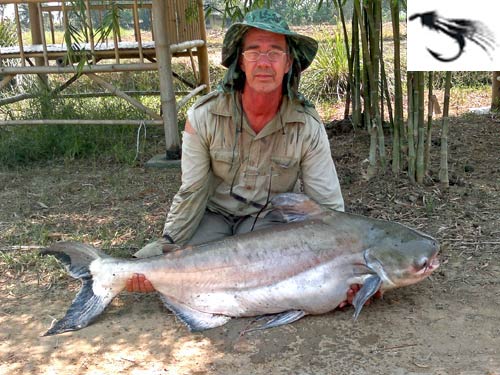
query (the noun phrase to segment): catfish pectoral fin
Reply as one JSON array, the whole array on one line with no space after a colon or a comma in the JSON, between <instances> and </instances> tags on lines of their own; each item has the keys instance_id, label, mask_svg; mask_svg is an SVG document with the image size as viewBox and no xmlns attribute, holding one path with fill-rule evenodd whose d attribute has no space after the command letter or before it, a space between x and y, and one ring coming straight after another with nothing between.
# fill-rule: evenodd
<instances>
[{"instance_id":1,"label":"catfish pectoral fin","mask_svg":"<svg viewBox=\"0 0 500 375\"><path fill-rule=\"evenodd\" d=\"M357 293L353 301L353 304L355 308L354 320L356 320L364 305L368 299L372 297L378 290L382 284L382 281L380 277L376 275L374 275L367 278L362 287Z\"/></svg>"}]
</instances>

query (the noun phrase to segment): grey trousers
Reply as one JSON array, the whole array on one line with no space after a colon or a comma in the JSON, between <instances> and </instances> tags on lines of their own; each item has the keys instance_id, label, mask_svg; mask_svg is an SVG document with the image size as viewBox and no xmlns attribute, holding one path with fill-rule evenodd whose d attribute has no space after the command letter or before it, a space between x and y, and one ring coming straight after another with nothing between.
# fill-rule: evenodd
<instances>
[{"instance_id":1,"label":"grey trousers","mask_svg":"<svg viewBox=\"0 0 500 375\"><path fill-rule=\"evenodd\" d=\"M253 230L263 229L269 227L279 224L283 224L283 221L277 219L271 215L262 217L255 220L255 217L249 216L238 217L232 216L227 216L209 211L207 209L199 225L192 238L185 245L194 245L214 241L228 236L250 232L253 226ZM165 240L160 239L148 244L133 255L138 258L143 258L155 256L163 254L165 244L168 247ZM172 246L173 249L178 246Z\"/></svg>"}]
</instances>

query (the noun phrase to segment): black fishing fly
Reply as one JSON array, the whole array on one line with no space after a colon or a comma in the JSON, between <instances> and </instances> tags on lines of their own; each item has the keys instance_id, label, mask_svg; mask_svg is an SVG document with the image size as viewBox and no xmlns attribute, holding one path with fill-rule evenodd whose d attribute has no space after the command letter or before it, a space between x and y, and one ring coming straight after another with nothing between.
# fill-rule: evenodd
<instances>
[{"instance_id":1,"label":"black fishing fly","mask_svg":"<svg viewBox=\"0 0 500 375\"><path fill-rule=\"evenodd\" d=\"M448 19L439 17L435 10L431 12L413 14L409 18L410 22L420 17L423 26L438 32L442 32L452 38L458 43L459 49L458 53L454 56L450 57L444 57L439 53L427 48L430 54L439 61L446 62L450 62L459 58L464 51L467 39L473 42L483 49L491 59L490 50L495 49L495 42L493 34L483 22L463 19Z\"/></svg>"}]
</instances>

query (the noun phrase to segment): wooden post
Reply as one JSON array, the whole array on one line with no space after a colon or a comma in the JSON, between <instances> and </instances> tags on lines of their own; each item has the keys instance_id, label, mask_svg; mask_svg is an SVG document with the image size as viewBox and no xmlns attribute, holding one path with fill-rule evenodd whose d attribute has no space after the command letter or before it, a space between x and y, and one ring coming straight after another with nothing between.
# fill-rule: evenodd
<instances>
[{"instance_id":1,"label":"wooden post","mask_svg":"<svg viewBox=\"0 0 500 375\"><path fill-rule=\"evenodd\" d=\"M200 79L200 84L205 84L206 86L205 93L210 92L210 83L209 68L208 49L206 43L207 41L205 25L205 21L203 4L203 0L198 0L198 15L200 34L201 39L205 41L205 44L201 47L197 47Z\"/></svg>"},{"instance_id":2,"label":"wooden post","mask_svg":"<svg viewBox=\"0 0 500 375\"><path fill-rule=\"evenodd\" d=\"M176 101L174 90L171 63L171 57L170 44L167 31L166 1L162 0L153 0L152 5L153 28L155 37L155 45L159 76L160 84L160 94L164 125L166 145L166 159L173 160L180 158L180 141L177 123Z\"/></svg>"},{"instance_id":3,"label":"wooden post","mask_svg":"<svg viewBox=\"0 0 500 375\"><path fill-rule=\"evenodd\" d=\"M38 4L33 2L29 2L28 5L30 25L31 32L32 38L32 44L43 44L41 24L40 21L40 14ZM35 66L44 66L44 57L35 57ZM43 84L48 87L48 79L46 75L38 75Z\"/></svg>"}]
</instances>

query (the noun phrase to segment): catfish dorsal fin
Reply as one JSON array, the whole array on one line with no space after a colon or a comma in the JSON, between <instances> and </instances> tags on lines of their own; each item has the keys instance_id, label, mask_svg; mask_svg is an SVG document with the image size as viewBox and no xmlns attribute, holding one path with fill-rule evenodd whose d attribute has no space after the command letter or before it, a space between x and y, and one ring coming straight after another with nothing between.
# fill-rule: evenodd
<instances>
[{"instance_id":1,"label":"catfish dorsal fin","mask_svg":"<svg viewBox=\"0 0 500 375\"><path fill-rule=\"evenodd\" d=\"M271 201L273 209L270 214L278 216L285 222L291 222L302 221L314 216L320 215L323 211L320 205L304 194L292 193L284 193L274 196Z\"/></svg>"}]
</instances>

